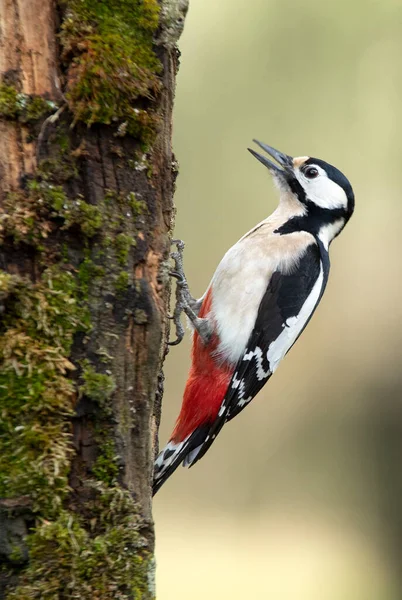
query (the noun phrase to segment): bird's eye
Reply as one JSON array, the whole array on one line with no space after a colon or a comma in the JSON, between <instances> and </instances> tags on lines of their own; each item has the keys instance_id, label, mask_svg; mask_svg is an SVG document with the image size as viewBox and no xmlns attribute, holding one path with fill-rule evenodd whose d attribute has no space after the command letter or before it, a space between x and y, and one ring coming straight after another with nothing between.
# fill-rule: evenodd
<instances>
[{"instance_id":1,"label":"bird's eye","mask_svg":"<svg viewBox=\"0 0 402 600\"><path fill-rule=\"evenodd\" d=\"M319 173L317 169L314 167L308 167L304 172L305 176L309 179L313 179L317 177Z\"/></svg>"}]
</instances>

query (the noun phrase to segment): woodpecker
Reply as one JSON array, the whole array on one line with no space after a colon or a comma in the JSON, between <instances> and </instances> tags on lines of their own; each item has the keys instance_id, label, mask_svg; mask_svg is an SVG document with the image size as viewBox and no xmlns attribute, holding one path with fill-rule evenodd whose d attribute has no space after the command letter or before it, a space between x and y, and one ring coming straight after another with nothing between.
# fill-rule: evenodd
<instances>
[{"instance_id":1,"label":"woodpecker","mask_svg":"<svg viewBox=\"0 0 402 600\"><path fill-rule=\"evenodd\" d=\"M242 237L223 257L204 295L198 300L192 298L184 274L182 262L182 243L174 254L178 301L175 313L176 322L183 310L193 325L192 362L180 413L170 440L155 461L154 494L179 465L192 466L205 454L224 425L243 410L266 383L307 325L325 290L330 270L329 245L345 226L354 211L354 193L348 180L338 169L322 160L305 156L293 158L261 142L254 140L275 162L253 150L247 149L271 172L280 194L280 201L276 210ZM178 328L179 341L184 333Z\"/></svg>"}]
</instances>

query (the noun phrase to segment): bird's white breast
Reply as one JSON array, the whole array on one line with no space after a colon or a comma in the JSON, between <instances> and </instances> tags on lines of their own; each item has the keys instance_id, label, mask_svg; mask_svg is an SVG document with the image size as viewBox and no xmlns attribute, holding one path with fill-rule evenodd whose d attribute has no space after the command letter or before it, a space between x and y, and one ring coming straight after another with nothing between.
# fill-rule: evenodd
<instances>
[{"instance_id":1,"label":"bird's white breast","mask_svg":"<svg viewBox=\"0 0 402 600\"><path fill-rule=\"evenodd\" d=\"M299 261L306 249L314 240L309 233L301 231L282 236L272 232L278 225L271 220L264 223L244 237L227 252L218 267L212 280L212 314L220 341L217 351L218 355L232 363L236 363L243 353L255 323L259 307L273 273L278 270L284 273L289 273L296 269ZM275 357L279 351L279 344L274 351ZM303 327L301 320L298 326Z\"/></svg>"}]
</instances>

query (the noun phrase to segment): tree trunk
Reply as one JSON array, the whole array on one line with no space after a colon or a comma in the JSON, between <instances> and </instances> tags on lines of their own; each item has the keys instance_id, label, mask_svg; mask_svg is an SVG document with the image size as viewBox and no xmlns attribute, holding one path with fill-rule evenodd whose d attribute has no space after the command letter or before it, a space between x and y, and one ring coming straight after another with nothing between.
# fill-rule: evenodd
<instances>
[{"instance_id":1,"label":"tree trunk","mask_svg":"<svg viewBox=\"0 0 402 600\"><path fill-rule=\"evenodd\" d=\"M173 215L172 199L176 170L171 148L171 122L177 60L176 42L181 32L188 1L184 0L67 0L0 0L0 555L0 597L11 600L46 599L153 599L153 527L151 509L152 464L156 448L163 378L161 369L166 347L166 317L169 293L167 266Z\"/></svg>"}]
</instances>

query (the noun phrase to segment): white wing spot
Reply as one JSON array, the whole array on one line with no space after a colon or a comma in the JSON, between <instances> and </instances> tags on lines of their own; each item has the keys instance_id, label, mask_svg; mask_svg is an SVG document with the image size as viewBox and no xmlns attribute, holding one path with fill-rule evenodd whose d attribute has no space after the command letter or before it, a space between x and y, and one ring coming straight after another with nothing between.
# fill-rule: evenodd
<instances>
[{"instance_id":1,"label":"white wing spot","mask_svg":"<svg viewBox=\"0 0 402 600\"><path fill-rule=\"evenodd\" d=\"M247 397L249 398L244 398L238 401L238 407L242 407L249 403L252 400L252 396Z\"/></svg>"},{"instance_id":2,"label":"white wing spot","mask_svg":"<svg viewBox=\"0 0 402 600\"><path fill-rule=\"evenodd\" d=\"M239 388L238 395L239 398L243 398L244 394L244 386L245 388L244 380L240 379L237 379L238 372L233 377L233 379L232 388L235 389Z\"/></svg>"},{"instance_id":3,"label":"white wing spot","mask_svg":"<svg viewBox=\"0 0 402 600\"><path fill-rule=\"evenodd\" d=\"M240 383L241 383L241 380L237 379L237 378L238 372L234 373L232 383L232 389L236 389L238 388Z\"/></svg>"},{"instance_id":4,"label":"white wing spot","mask_svg":"<svg viewBox=\"0 0 402 600\"><path fill-rule=\"evenodd\" d=\"M249 360L251 361L254 356L256 359L256 372L258 380L260 381L266 378L271 374L271 370L269 368L266 372L262 366L262 362L263 354L261 348L257 346L254 350L244 355L243 360Z\"/></svg>"}]
</instances>

